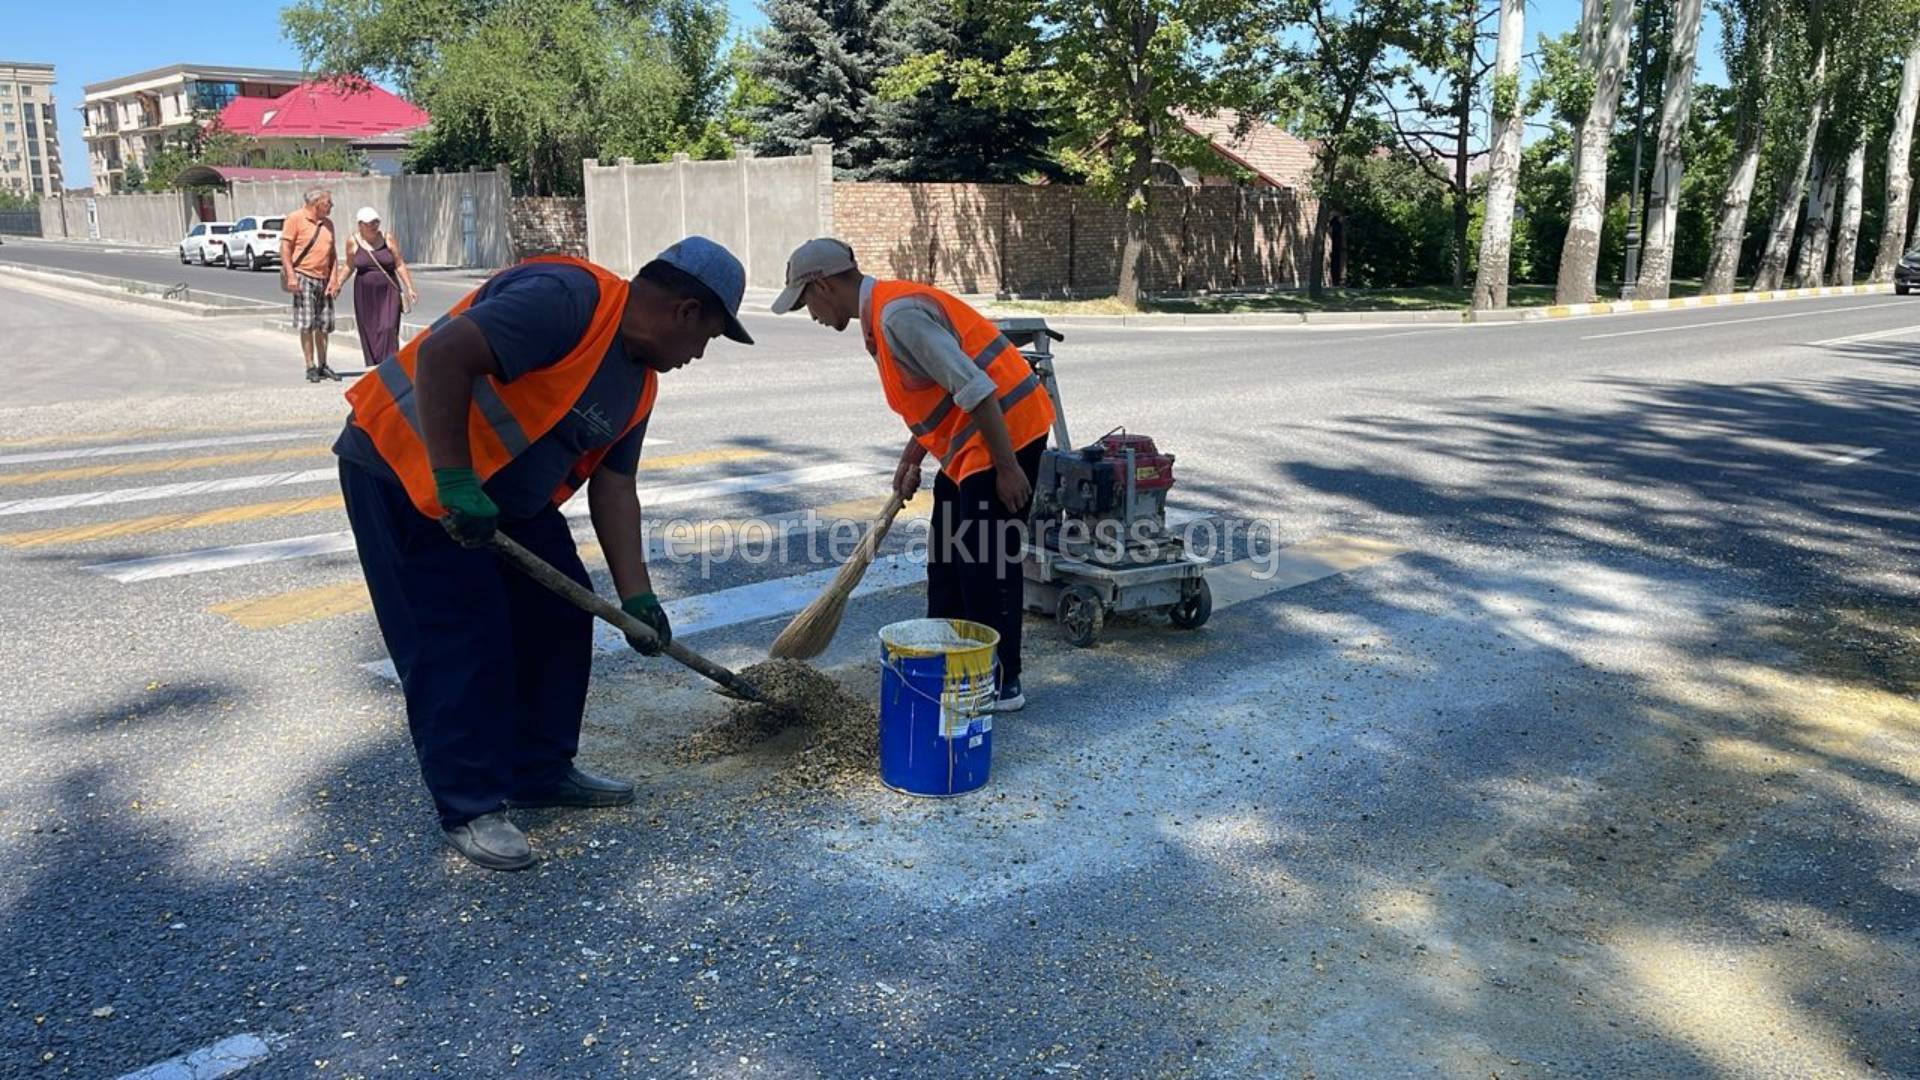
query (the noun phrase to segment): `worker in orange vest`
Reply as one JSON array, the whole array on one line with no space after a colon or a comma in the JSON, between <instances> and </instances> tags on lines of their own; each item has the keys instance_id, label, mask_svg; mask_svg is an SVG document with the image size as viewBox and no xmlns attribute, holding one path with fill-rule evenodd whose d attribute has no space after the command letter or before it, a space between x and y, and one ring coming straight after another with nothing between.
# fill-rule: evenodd
<instances>
[{"instance_id":1,"label":"worker in orange vest","mask_svg":"<svg viewBox=\"0 0 1920 1080\"><path fill-rule=\"evenodd\" d=\"M635 474L660 375L690 364L717 336L752 344L737 316L745 285L742 264L719 243L691 236L671 246L629 280L582 260L560 255L531 259L489 280L358 382L346 396L354 409L335 447L345 504L377 619L405 693L411 737L448 843L481 867L517 871L535 861L527 838L506 815L509 807L593 807L631 804L633 784L590 774L574 766L592 654L592 618L497 558L486 546L498 529L581 584L592 587L560 507L585 483L589 512L623 608L655 631L657 641L629 643L650 655L671 642L672 628L650 580Z\"/></svg>"},{"instance_id":2,"label":"worker in orange vest","mask_svg":"<svg viewBox=\"0 0 1920 1080\"><path fill-rule=\"evenodd\" d=\"M785 287L772 306L777 315L804 305L814 321L840 332L857 318L888 404L910 429L893 479L896 494L909 499L922 485L922 463L930 454L939 466L928 552L928 618L962 618L992 627L1000 634L997 712L1023 709L1021 638L1026 511L1055 410L1021 354L990 321L961 300L935 287L903 280L877 280L860 272L850 245L829 237L802 244L789 258Z\"/></svg>"}]
</instances>

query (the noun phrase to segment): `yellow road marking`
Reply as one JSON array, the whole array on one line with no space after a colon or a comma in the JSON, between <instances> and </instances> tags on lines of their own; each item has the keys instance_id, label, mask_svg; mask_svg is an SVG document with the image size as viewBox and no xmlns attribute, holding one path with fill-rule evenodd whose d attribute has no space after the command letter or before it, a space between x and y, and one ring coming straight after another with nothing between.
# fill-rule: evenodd
<instances>
[{"instance_id":1,"label":"yellow road marking","mask_svg":"<svg viewBox=\"0 0 1920 1080\"><path fill-rule=\"evenodd\" d=\"M888 500L888 495L844 500L819 507L814 512L818 518L829 521L844 519L869 521L880 513ZM909 519L930 513L934 498L930 489L922 488L903 508L901 517Z\"/></svg>"},{"instance_id":2,"label":"yellow road marking","mask_svg":"<svg viewBox=\"0 0 1920 1080\"><path fill-rule=\"evenodd\" d=\"M0 546L22 548L87 542L232 524L242 522L334 510L341 507L343 501L337 493L302 498L249 504L204 511L163 514L80 525L0 534Z\"/></svg>"},{"instance_id":3,"label":"yellow road marking","mask_svg":"<svg viewBox=\"0 0 1920 1080\"><path fill-rule=\"evenodd\" d=\"M1362 537L1328 534L1269 553L1207 570L1214 608L1218 609L1391 559L1411 549L1391 542Z\"/></svg>"},{"instance_id":4,"label":"yellow road marking","mask_svg":"<svg viewBox=\"0 0 1920 1080\"><path fill-rule=\"evenodd\" d=\"M371 610L371 602L362 583L357 580L347 583L298 589L214 605L206 609L249 630L272 629ZM728 538L740 538L747 530L747 522L763 519L714 519L691 522L667 531L659 537L671 556L687 557L714 547L728 548ZM819 508L815 512L821 520L863 519L878 513L886 500L858 499ZM576 543L581 560L590 567L605 566L604 550L596 540L584 539ZM922 512L932 505L931 491L923 491L907 504L907 513Z\"/></svg>"},{"instance_id":5,"label":"yellow road marking","mask_svg":"<svg viewBox=\"0 0 1920 1080\"><path fill-rule=\"evenodd\" d=\"M150 426L67 434L20 437L0 439L0 447L19 448L78 445L102 442L118 442L130 438L160 435L191 435L213 432L225 433L266 429L284 429L297 426L298 421L281 420L239 421L213 426Z\"/></svg>"},{"instance_id":6,"label":"yellow road marking","mask_svg":"<svg viewBox=\"0 0 1920 1080\"><path fill-rule=\"evenodd\" d=\"M163 514L89 524L0 534L0 547L26 548L87 542L185 530L335 510L343 505L337 493L312 497L247 504L204 511ZM771 456L771 452L757 449L725 448L641 460L640 471L654 471Z\"/></svg>"},{"instance_id":7,"label":"yellow road marking","mask_svg":"<svg viewBox=\"0 0 1920 1080\"><path fill-rule=\"evenodd\" d=\"M206 609L248 629L269 629L369 610L371 603L364 583L358 579L337 584L313 587L215 605Z\"/></svg>"},{"instance_id":8,"label":"yellow road marking","mask_svg":"<svg viewBox=\"0 0 1920 1080\"><path fill-rule=\"evenodd\" d=\"M323 456L332 453L328 445L300 446L162 459L154 459L105 464L74 466L28 473L0 474L0 486L33 484L104 477L160 473L182 470L284 461Z\"/></svg>"}]
</instances>

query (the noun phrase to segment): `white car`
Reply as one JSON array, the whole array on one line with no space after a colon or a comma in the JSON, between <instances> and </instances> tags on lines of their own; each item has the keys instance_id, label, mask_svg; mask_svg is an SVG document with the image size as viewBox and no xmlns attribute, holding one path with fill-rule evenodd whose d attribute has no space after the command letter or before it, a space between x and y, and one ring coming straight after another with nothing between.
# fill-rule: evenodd
<instances>
[{"instance_id":1,"label":"white car","mask_svg":"<svg viewBox=\"0 0 1920 1080\"><path fill-rule=\"evenodd\" d=\"M194 224L178 246L180 262L184 264L191 262L206 265L223 261L226 256L225 244L232 225L226 222L202 222Z\"/></svg>"},{"instance_id":2,"label":"white car","mask_svg":"<svg viewBox=\"0 0 1920 1080\"><path fill-rule=\"evenodd\" d=\"M230 232L225 238L225 265L231 269L253 270L277 264L279 260L280 235L284 221L284 217L242 217L233 224Z\"/></svg>"}]
</instances>

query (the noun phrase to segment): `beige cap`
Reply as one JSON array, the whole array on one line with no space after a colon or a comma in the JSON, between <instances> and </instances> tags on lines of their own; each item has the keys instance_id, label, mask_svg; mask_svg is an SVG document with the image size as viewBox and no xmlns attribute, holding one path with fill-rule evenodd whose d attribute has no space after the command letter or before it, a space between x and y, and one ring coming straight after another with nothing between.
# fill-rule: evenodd
<instances>
[{"instance_id":1,"label":"beige cap","mask_svg":"<svg viewBox=\"0 0 1920 1080\"><path fill-rule=\"evenodd\" d=\"M808 283L856 268L855 254L849 245L838 239L824 237L807 241L794 250L789 259L786 272L786 286L773 303L771 309L774 314L784 314L799 306L801 295Z\"/></svg>"}]
</instances>

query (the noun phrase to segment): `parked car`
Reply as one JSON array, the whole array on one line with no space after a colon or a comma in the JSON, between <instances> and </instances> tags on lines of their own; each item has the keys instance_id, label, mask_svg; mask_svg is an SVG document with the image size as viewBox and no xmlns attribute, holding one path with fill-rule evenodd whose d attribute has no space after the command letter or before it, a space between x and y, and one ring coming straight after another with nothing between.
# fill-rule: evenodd
<instances>
[{"instance_id":1,"label":"parked car","mask_svg":"<svg viewBox=\"0 0 1920 1080\"><path fill-rule=\"evenodd\" d=\"M226 256L225 246L226 238L233 226L227 222L201 222L194 225L178 245L180 262L184 264L191 262L206 265L224 260Z\"/></svg>"},{"instance_id":2,"label":"parked car","mask_svg":"<svg viewBox=\"0 0 1920 1080\"><path fill-rule=\"evenodd\" d=\"M281 217L242 217L236 221L226 239L224 265L231 269L253 270L278 263L280 234L285 219Z\"/></svg>"},{"instance_id":3,"label":"parked car","mask_svg":"<svg viewBox=\"0 0 1920 1080\"><path fill-rule=\"evenodd\" d=\"M1895 291L1898 295L1907 296L1916 286L1920 286L1920 247L1906 253L1896 266L1894 278Z\"/></svg>"}]
</instances>

